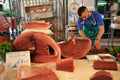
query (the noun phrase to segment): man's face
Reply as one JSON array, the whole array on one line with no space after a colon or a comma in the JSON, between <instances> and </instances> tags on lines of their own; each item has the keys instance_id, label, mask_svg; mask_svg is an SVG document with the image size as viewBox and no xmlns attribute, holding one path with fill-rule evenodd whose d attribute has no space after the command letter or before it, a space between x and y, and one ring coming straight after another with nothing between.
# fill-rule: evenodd
<instances>
[{"instance_id":1,"label":"man's face","mask_svg":"<svg viewBox=\"0 0 120 80\"><path fill-rule=\"evenodd\" d=\"M110 5L113 5L114 3L114 1L109 1Z\"/></svg>"},{"instance_id":2,"label":"man's face","mask_svg":"<svg viewBox=\"0 0 120 80\"><path fill-rule=\"evenodd\" d=\"M89 11L86 9L82 14L80 17L81 18L84 20L88 19L89 17Z\"/></svg>"}]
</instances>

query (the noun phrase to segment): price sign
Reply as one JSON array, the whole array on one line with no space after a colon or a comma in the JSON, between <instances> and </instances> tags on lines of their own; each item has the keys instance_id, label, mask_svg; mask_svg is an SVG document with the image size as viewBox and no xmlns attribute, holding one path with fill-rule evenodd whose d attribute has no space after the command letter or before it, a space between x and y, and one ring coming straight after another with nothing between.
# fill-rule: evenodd
<instances>
[{"instance_id":1,"label":"price sign","mask_svg":"<svg viewBox=\"0 0 120 80\"><path fill-rule=\"evenodd\" d=\"M31 61L30 60L30 51L21 51L17 52L12 52L6 53L6 63L7 65L13 67L11 68L16 68L20 65L26 65L30 66Z\"/></svg>"}]
</instances>

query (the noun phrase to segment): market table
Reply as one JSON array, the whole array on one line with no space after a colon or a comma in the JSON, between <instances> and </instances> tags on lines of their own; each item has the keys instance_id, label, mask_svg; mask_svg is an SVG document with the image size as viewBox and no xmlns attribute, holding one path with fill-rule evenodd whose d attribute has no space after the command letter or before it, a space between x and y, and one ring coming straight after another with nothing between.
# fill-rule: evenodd
<instances>
[{"instance_id":1,"label":"market table","mask_svg":"<svg viewBox=\"0 0 120 80\"><path fill-rule=\"evenodd\" d=\"M58 76L59 80L89 80L89 79L92 75L98 71L100 70L95 70L93 67L92 62L88 62L88 60L84 59L75 59L74 62L74 71L73 72L69 72L65 71L56 70L56 64L54 63L48 63L40 64L32 63L32 66L41 66L45 65L52 69L56 74ZM119 78L120 74L120 63L117 63L118 69L117 71L111 70L106 70L106 71L111 73L113 75L113 79L116 80L120 80L120 76ZM5 80L15 80L15 78L17 74L17 70L15 69L11 69L13 70L9 70L9 72L8 72L6 77ZM1 77L0 79L1 80Z\"/></svg>"}]
</instances>

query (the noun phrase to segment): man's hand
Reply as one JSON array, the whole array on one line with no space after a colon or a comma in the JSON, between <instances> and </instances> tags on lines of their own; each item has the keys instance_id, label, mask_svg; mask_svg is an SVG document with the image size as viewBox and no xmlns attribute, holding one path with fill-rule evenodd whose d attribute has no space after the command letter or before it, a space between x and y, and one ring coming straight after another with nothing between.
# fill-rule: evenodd
<instances>
[{"instance_id":1,"label":"man's hand","mask_svg":"<svg viewBox=\"0 0 120 80\"><path fill-rule=\"evenodd\" d=\"M100 30L96 39L94 45L98 51L99 49L100 51L101 47L100 40L102 36L104 33L104 26L100 26L99 29Z\"/></svg>"},{"instance_id":2,"label":"man's hand","mask_svg":"<svg viewBox=\"0 0 120 80\"><path fill-rule=\"evenodd\" d=\"M82 30L79 30L78 32L80 36L84 39L88 39Z\"/></svg>"},{"instance_id":3,"label":"man's hand","mask_svg":"<svg viewBox=\"0 0 120 80\"><path fill-rule=\"evenodd\" d=\"M97 50L100 50L101 48L100 41L101 40L96 38L94 46L95 46Z\"/></svg>"}]
</instances>

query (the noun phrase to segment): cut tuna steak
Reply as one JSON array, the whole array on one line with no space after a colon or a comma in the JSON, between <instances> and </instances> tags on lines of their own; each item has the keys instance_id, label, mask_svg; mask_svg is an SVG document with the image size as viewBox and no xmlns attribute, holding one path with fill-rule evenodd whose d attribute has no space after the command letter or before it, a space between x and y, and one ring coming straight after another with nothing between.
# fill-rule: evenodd
<instances>
[{"instance_id":1,"label":"cut tuna steak","mask_svg":"<svg viewBox=\"0 0 120 80\"><path fill-rule=\"evenodd\" d=\"M22 27L25 28L37 28L46 29L50 28L52 24L48 23L49 22L45 23L33 22L29 22L31 23L26 23L22 24Z\"/></svg>"},{"instance_id":2,"label":"cut tuna steak","mask_svg":"<svg viewBox=\"0 0 120 80\"><path fill-rule=\"evenodd\" d=\"M99 70L117 70L118 69L117 64L115 61L94 61L93 65L94 69Z\"/></svg>"},{"instance_id":3,"label":"cut tuna steak","mask_svg":"<svg viewBox=\"0 0 120 80\"><path fill-rule=\"evenodd\" d=\"M61 50L61 55L66 58L70 58L68 57L75 58L83 58L87 53L90 49L91 47L91 40L89 39L78 39L73 36L73 38L72 36L70 40L69 40L58 44Z\"/></svg>"},{"instance_id":4,"label":"cut tuna steak","mask_svg":"<svg viewBox=\"0 0 120 80\"><path fill-rule=\"evenodd\" d=\"M21 66L18 71L18 73L17 80L58 80L58 78L54 72L50 69L44 66L38 67L22 66Z\"/></svg>"},{"instance_id":5,"label":"cut tuna steak","mask_svg":"<svg viewBox=\"0 0 120 80\"><path fill-rule=\"evenodd\" d=\"M25 33L21 35L17 38L15 39L13 43L15 51L24 51L28 50L32 52L31 53L32 57L31 56L32 61L37 63L44 62L48 62L55 61L59 59L60 59L61 54L60 49L56 43L51 37L47 35L42 33L32 32L28 32L26 33Z\"/></svg>"},{"instance_id":6,"label":"cut tuna steak","mask_svg":"<svg viewBox=\"0 0 120 80\"><path fill-rule=\"evenodd\" d=\"M10 26L6 19L4 18L2 14L0 14L0 32L9 31L9 28Z\"/></svg>"},{"instance_id":7,"label":"cut tuna steak","mask_svg":"<svg viewBox=\"0 0 120 80\"><path fill-rule=\"evenodd\" d=\"M74 66L73 59L60 59L62 60L58 60L56 63L56 68L57 70L66 71L73 72L74 70Z\"/></svg>"},{"instance_id":8,"label":"cut tuna steak","mask_svg":"<svg viewBox=\"0 0 120 80\"><path fill-rule=\"evenodd\" d=\"M107 72L102 70L103 71L99 71L94 74L93 75L90 79L91 80L113 80L113 75L112 77L111 73Z\"/></svg>"},{"instance_id":9,"label":"cut tuna steak","mask_svg":"<svg viewBox=\"0 0 120 80\"><path fill-rule=\"evenodd\" d=\"M0 44L4 42L10 42L9 29L10 25L9 24L2 14L0 12Z\"/></svg>"}]
</instances>

